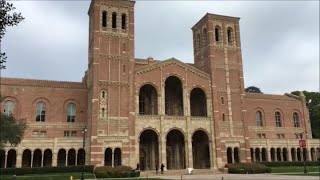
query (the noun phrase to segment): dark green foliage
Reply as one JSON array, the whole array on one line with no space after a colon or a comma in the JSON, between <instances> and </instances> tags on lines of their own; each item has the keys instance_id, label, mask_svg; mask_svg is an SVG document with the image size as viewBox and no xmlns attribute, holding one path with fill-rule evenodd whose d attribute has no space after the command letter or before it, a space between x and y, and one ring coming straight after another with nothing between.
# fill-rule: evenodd
<instances>
[{"instance_id":1,"label":"dark green foliage","mask_svg":"<svg viewBox=\"0 0 320 180\"><path fill-rule=\"evenodd\" d=\"M24 19L21 14L22 13L11 12L17 8L13 7L13 4L9 3L4 0L0 0L0 45L1 43L6 31L6 27L9 26L16 26ZM0 71L1 69L5 69L5 67L4 63L5 63L7 58L5 54L6 53L1 52L1 47L0 49Z\"/></svg>"},{"instance_id":2,"label":"dark green foliage","mask_svg":"<svg viewBox=\"0 0 320 180\"><path fill-rule=\"evenodd\" d=\"M271 168L266 166L266 165L261 164L257 163L236 163L232 164L227 164L226 167L228 168L228 172L234 174L254 174L269 173L271 172Z\"/></svg>"},{"instance_id":3,"label":"dark green foliage","mask_svg":"<svg viewBox=\"0 0 320 180\"><path fill-rule=\"evenodd\" d=\"M250 86L246 88L245 87L245 92L252 93L261 93L262 94L261 90L260 89L260 88L254 86Z\"/></svg>"},{"instance_id":4,"label":"dark green foliage","mask_svg":"<svg viewBox=\"0 0 320 180\"><path fill-rule=\"evenodd\" d=\"M300 161L302 162L292 162L286 161L288 162L260 162L258 163L263 164L269 167L276 167L291 166L300 166L300 167L304 166L304 162ZM320 161L306 161L306 166L320 166Z\"/></svg>"},{"instance_id":5,"label":"dark green foliage","mask_svg":"<svg viewBox=\"0 0 320 180\"><path fill-rule=\"evenodd\" d=\"M132 167L126 166L118 166L114 167L104 166L102 167L96 167L94 171L96 178L120 178L135 177L139 177L140 175L140 171L136 171L131 168Z\"/></svg>"},{"instance_id":6,"label":"dark green foliage","mask_svg":"<svg viewBox=\"0 0 320 180\"><path fill-rule=\"evenodd\" d=\"M313 92L303 91L303 93L305 96L306 100L306 104L309 110L309 116L311 125L312 133L313 138L319 139L320 137L320 93L318 92ZM290 93L298 96L300 95L300 91L293 91L295 92L292 92Z\"/></svg>"},{"instance_id":7,"label":"dark green foliage","mask_svg":"<svg viewBox=\"0 0 320 180\"><path fill-rule=\"evenodd\" d=\"M13 115L9 115L9 116L3 113L1 113L0 124L0 148L1 150L4 146L4 144L9 143L13 145L16 145L20 143L23 137L25 131L27 127L26 121L23 119L17 120Z\"/></svg>"},{"instance_id":8,"label":"dark green foliage","mask_svg":"<svg viewBox=\"0 0 320 180\"><path fill-rule=\"evenodd\" d=\"M58 173L62 173L77 172L81 172L83 167L83 172L88 172L92 173L94 168L94 166L92 165L85 165L84 167L80 166L70 166L52 167L36 167L30 168L32 167L18 168L6 168L0 169L0 175L15 175L19 176L29 174L39 174Z\"/></svg>"}]
</instances>

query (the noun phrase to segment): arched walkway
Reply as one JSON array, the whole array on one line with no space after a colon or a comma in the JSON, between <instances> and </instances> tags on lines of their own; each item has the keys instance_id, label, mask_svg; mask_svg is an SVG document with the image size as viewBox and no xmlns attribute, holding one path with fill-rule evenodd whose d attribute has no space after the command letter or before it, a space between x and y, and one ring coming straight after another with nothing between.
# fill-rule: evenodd
<instances>
[{"instance_id":1,"label":"arched walkway","mask_svg":"<svg viewBox=\"0 0 320 180\"><path fill-rule=\"evenodd\" d=\"M262 148L262 153L261 151L262 158L263 163L264 162L267 161L267 152L266 148Z\"/></svg>"},{"instance_id":2,"label":"arched walkway","mask_svg":"<svg viewBox=\"0 0 320 180\"><path fill-rule=\"evenodd\" d=\"M295 148L291 148L291 157L292 161L297 161L297 157L296 150Z\"/></svg>"},{"instance_id":3,"label":"arched walkway","mask_svg":"<svg viewBox=\"0 0 320 180\"><path fill-rule=\"evenodd\" d=\"M192 146L193 164L193 168L198 169L203 169L210 168L210 159L209 144L209 140L208 136L204 131L200 130L199 130L195 132L192 137Z\"/></svg>"},{"instance_id":4,"label":"arched walkway","mask_svg":"<svg viewBox=\"0 0 320 180\"><path fill-rule=\"evenodd\" d=\"M271 161L274 162L276 159L275 154L275 150L276 149L272 148L270 150Z\"/></svg>"},{"instance_id":5,"label":"arched walkway","mask_svg":"<svg viewBox=\"0 0 320 180\"><path fill-rule=\"evenodd\" d=\"M139 114L144 115L154 115L158 114L158 98L157 91L152 85L148 84L146 84L140 88L139 97Z\"/></svg>"},{"instance_id":6,"label":"arched walkway","mask_svg":"<svg viewBox=\"0 0 320 180\"><path fill-rule=\"evenodd\" d=\"M16 150L12 149L11 148L8 152L7 159L7 166L5 167L9 168L13 168L16 167Z\"/></svg>"},{"instance_id":7,"label":"arched walkway","mask_svg":"<svg viewBox=\"0 0 320 180\"><path fill-rule=\"evenodd\" d=\"M261 148L256 148L255 151L255 156L256 162L261 162L260 149Z\"/></svg>"},{"instance_id":8,"label":"arched walkway","mask_svg":"<svg viewBox=\"0 0 320 180\"><path fill-rule=\"evenodd\" d=\"M185 143L184 136L181 131L177 130L171 130L167 135L166 147L167 161L167 169L185 169Z\"/></svg>"},{"instance_id":9,"label":"arched walkway","mask_svg":"<svg viewBox=\"0 0 320 180\"><path fill-rule=\"evenodd\" d=\"M85 163L85 150L84 149L80 149L78 150L77 159L77 165L84 165Z\"/></svg>"},{"instance_id":10,"label":"arched walkway","mask_svg":"<svg viewBox=\"0 0 320 180\"><path fill-rule=\"evenodd\" d=\"M299 161L303 161L302 158L302 152L300 148L297 148L297 160Z\"/></svg>"},{"instance_id":11,"label":"arched walkway","mask_svg":"<svg viewBox=\"0 0 320 180\"><path fill-rule=\"evenodd\" d=\"M105 151L105 164L104 162L105 166L112 166L112 149L111 148L107 148Z\"/></svg>"},{"instance_id":12,"label":"arched walkway","mask_svg":"<svg viewBox=\"0 0 320 180\"><path fill-rule=\"evenodd\" d=\"M120 148L116 148L114 152L114 166L120 166L122 163L121 164L122 160L122 156L121 158L122 153L121 155L121 149Z\"/></svg>"},{"instance_id":13,"label":"arched walkway","mask_svg":"<svg viewBox=\"0 0 320 180\"><path fill-rule=\"evenodd\" d=\"M140 136L139 147L139 157L140 169L143 170L149 170L157 168L156 167L156 165L157 163L159 167L159 145L158 136L156 132L152 130L146 130L142 132Z\"/></svg>"},{"instance_id":14,"label":"arched walkway","mask_svg":"<svg viewBox=\"0 0 320 180\"><path fill-rule=\"evenodd\" d=\"M1 149L0 150L0 168L5 168L5 151Z\"/></svg>"},{"instance_id":15,"label":"arched walkway","mask_svg":"<svg viewBox=\"0 0 320 180\"><path fill-rule=\"evenodd\" d=\"M66 166L66 150L62 149L61 148L58 152L57 161L57 166Z\"/></svg>"},{"instance_id":16,"label":"arched walkway","mask_svg":"<svg viewBox=\"0 0 320 180\"><path fill-rule=\"evenodd\" d=\"M167 78L165 82L165 113L166 115L177 116L182 116L184 115L183 106L183 92L182 83L179 78L178 78L175 76L171 76Z\"/></svg>"},{"instance_id":17,"label":"arched walkway","mask_svg":"<svg viewBox=\"0 0 320 180\"><path fill-rule=\"evenodd\" d=\"M22 158L22 167L31 167L31 151L28 149L27 149L23 151Z\"/></svg>"},{"instance_id":18,"label":"arched walkway","mask_svg":"<svg viewBox=\"0 0 320 180\"><path fill-rule=\"evenodd\" d=\"M50 149L46 149L44 152L43 166L46 167L51 167L52 165L52 151Z\"/></svg>"},{"instance_id":19,"label":"arched walkway","mask_svg":"<svg viewBox=\"0 0 320 180\"><path fill-rule=\"evenodd\" d=\"M42 163L42 151L40 149L36 149L33 154L33 158L32 167L41 167Z\"/></svg>"},{"instance_id":20,"label":"arched walkway","mask_svg":"<svg viewBox=\"0 0 320 180\"><path fill-rule=\"evenodd\" d=\"M67 163L68 161L67 165L70 166L76 165L76 153L75 149L69 149L68 154L68 158L67 158L68 160Z\"/></svg>"},{"instance_id":21,"label":"arched walkway","mask_svg":"<svg viewBox=\"0 0 320 180\"><path fill-rule=\"evenodd\" d=\"M233 156L232 152L232 148L230 147L228 147L227 150L227 162L228 164L233 163L232 156Z\"/></svg>"},{"instance_id":22,"label":"arched walkway","mask_svg":"<svg viewBox=\"0 0 320 180\"><path fill-rule=\"evenodd\" d=\"M287 148L283 148L282 152L283 160L284 161L288 161L287 153L288 154Z\"/></svg>"},{"instance_id":23,"label":"arched walkway","mask_svg":"<svg viewBox=\"0 0 320 180\"><path fill-rule=\"evenodd\" d=\"M207 116L207 108L206 97L205 93L202 89L198 88L194 88L191 92L190 97L190 106L191 116Z\"/></svg>"},{"instance_id":24,"label":"arched walkway","mask_svg":"<svg viewBox=\"0 0 320 180\"><path fill-rule=\"evenodd\" d=\"M282 153L281 152L281 148L277 148L276 155L277 153L277 161L282 161L282 157L281 159Z\"/></svg>"}]
</instances>

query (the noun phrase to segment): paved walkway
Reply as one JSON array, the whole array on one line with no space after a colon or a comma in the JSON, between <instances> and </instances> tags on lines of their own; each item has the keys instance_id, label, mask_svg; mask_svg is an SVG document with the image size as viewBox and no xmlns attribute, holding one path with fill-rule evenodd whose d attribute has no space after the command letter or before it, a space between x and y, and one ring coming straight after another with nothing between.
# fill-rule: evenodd
<instances>
[{"instance_id":1,"label":"paved walkway","mask_svg":"<svg viewBox=\"0 0 320 180\"><path fill-rule=\"evenodd\" d=\"M176 176L170 175L166 176L164 173L164 175L156 176L149 176L149 178L163 178L161 179L184 180L319 180L319 177L315 176L305 176L285 175L263 174L224 174L204 175L188 175Z\"/></svg>"}]
</instances>

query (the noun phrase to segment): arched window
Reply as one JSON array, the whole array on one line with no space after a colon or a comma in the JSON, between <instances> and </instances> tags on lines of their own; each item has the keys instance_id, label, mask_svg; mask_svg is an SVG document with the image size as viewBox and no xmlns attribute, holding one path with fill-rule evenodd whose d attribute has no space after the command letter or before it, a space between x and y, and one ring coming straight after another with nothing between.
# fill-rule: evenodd
<instances>
[{"instance_id":1,"label":"arched window","mask_svg":"<svg viewBox=\"0 0 320 180\"><path fill-rule=\"evenodd\" d=\"M201 47L201 45L200 34L197 34L196 45L197 49L200 49Z\"/></svg>"},{"instance_id":2,"label":"arched window","mask_svg":"<svg viewBox=\"0 0 320 180\"><path fill-rule=\"evenodd\" d=\"M299 116L297 112L294 112L293 115L294 127L300 127Z\"/></svg>"},{"instance_id":3,"label":"arched window","mask_svg":"<svg viewBox=\"0 0 320 180\"><path fill-rule=\"evenodd\" d=\"M101 97L104 98L106 97L106 92L104 91L101 92Z\"/></svg>"},{"instance_id":4,"label":"arched window","mask_svg":"<svg viewBox=\"0 0 320 180\"><path fill-rule=\"evenodd\" d=\"M191 116L207 116L207 110L206 95L204 91L202 89L198 88L195 88L191 91L190 96L190 110Z\"/></svg>"},{"instance_id":5,"label":"arched window","mask_svg":"<svg viewBox=\"0 0 320 180\"><path fill-rule=\"evenodd\" d=\"M46 106L44 102L40 102L36 104L36 122L44 122L45 120L45 118Z\"/></svg>"},{"instance_id":6,"label":"arched window","mask_svg":"<svg viewBox=\"0 0 320 180\"><path fill-rule=\"evenodd\" d=\"M232 37L233 39L232 35L233 31L232 28L228 28L227 31L227 41L230 46L233 40Z\"/></svg>"},{"instance_id":7,"label":"arched window","mask_svg":"<svg viewBox=\"0 0 320 180\"><path fill-rule=\"evenodd\" d=\"M282 127L281 119L281 115L280 112L276 111L278 112L275 112L275 117L276 127Z\"/></svg>"},{"instance_id":8,"label":"arched window","mask_svg":"<svg viewBox=\"0 0 320 180\"><path fill-rule=\"evenodd\" d=\"M73 103L69 103L67 106L67 122L75 122L76 110L76 105Z\"/></svg>"},{"instance_id":9,"label":"arched window","mask_svg":"<svg viewBox=\"0 0 320 180\"><path fill-rule=\"evenodd\" d=\"M258 126L262 127L263 126L262 119L262 113L259 111L257 111L256 114L256 126Z\"/></svg>"},{"instance_id":10,"label":"arched window","mask_svg":"<svg viewBox=\"0 0 320 180\"><path fill-rule=\"evenodd\" d=\"M222 121L225 121L225 114L223 112L222 117Z\"/></svg>"},{"instance_id":11,"label":"arched window","mask_svg":"<svg viewBox=\"0 0 320 180\"><path fill-rule=\"evenodd\" d=\"M215 41L218 42L220 41L220 28L221 27L217 26L215 28Z\"/></svg>"},{"instance_id":12,"label":"arched window","mask_svg":"<svg viewBox=\"0 0 320 180\"><path fill-rule=\"evenodd\" d=\"M108 12L104 11L102 13L102 27L105 27L103 28L107 27L107 13Z\"/></svg>"},{"instance_id":13,"label":"arched window","mask_svg":"<svg viewBox=\"0 0 320 180\"><path fill-rule=\"evenodd\" d=\"M205 27L203 30L202 39L202 43L205 48L207 45L207 31Z\"/></svg>"},{"instance_id":14,"label":"arched window","mask_svg":"<svg viewBox=\"0 0 320 180\"><path fill-rule=\"evenodd\" d=\"M102 108L101 113L101 117L105 117L105 108Z\"/></svg>"},{"instance_id":15,"label":"arched window","mask_svg":"<svg viewBox=\"0 0 320 180\"><path fill-rule=\"evenodd\" d=\"M13 114L14 108L14 103L11 101L9 100L5 102L4 105L4 111L3 109L4 114L8 115L8 116L12 114Z\"/></svg>"},{"instance_id":16,"label":"arched window","mask_svg":"<svg viewBox=\"0 0 320 180\"><path fill-rule=\"evenodd\" d=\"M224 97L221 97L221 104L224 104Z\"/></svg>"},{"instance_id":17,"label":"arched window","mask_svg":"<svg viewBox=\"0 0 320 180\"><path fill-rule=\"evenodd\" d=\"M157 115L158 113L158 99L157 91L154 86L150 85L151 84L146 84L140 88L139 95L139 114L142 115Z\"/></svg>"},{"instance_id":18,"label":"arched window","mask_svg":"<svg viewBox=\"0 0 320 180\"><path fill-rule=\"evenodd\" d=\"M117 28L117 13L113 12L112 15L112 28Z\"/></svg>"},{"instance_id":19,"label":"arched window","mask_svg":"<svg viewBox=\"0 0 320 180\"><path fill-rule=\"evenodd\" d=\"M126 14L122 14L122 19L121 17L122 21L122 29L126 29Z\"/></svg>"}]
</instances>

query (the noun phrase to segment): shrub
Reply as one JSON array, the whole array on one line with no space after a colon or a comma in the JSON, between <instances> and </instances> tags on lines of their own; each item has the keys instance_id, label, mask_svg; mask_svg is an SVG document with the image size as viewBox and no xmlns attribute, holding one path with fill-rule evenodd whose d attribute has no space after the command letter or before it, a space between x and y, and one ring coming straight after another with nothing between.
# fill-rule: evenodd
<instances>
[{"instance_id":1,"label":"shrub","mask_svg":"<svg viewBox=\"0 0 320 180\"><path fill-rule=\"evenodd\" d=\"M77 172L81 172L83 169L83 172L88 172L92 173L93 171L94 166L92 165L85 165L82 170L82 166L71 166L45 167L34 167L12 168L8 168L0 169L0 174L3 175L17 175L34 174L38 174L57 173L62 173Z\"/></svg>"},{"instance_id":2,"label":"shrub","mask_svg":"<svg viewBox=\"0 0 320 180\"><path fill-rule=\"evenodd\" d=\"M294 161L292 162L286 161L282 162L260 162L258 163L263 164L269 167L274 167L291 166L304 166L304 162L298 161L300 162ZM320 166L320 161L306 161L306 166Z\"/></svg>"},{"instance_id":3,"label":"shrub","mask_svg":"<svg viewBox=\"0 0 320 180\"><path fill-rule=\"evenodd\" d=\"M127 166L118 166L114 167L104 166L102 167L96 167L94 171L96 178L120 178L135 177L139 177L141 172L133 170L131 167Z\"/></svg>"},{"instance_id":4,"label":"shrub","mask_svg":"<svg viewBox=\"0 0 320 180\"><path fill-rule=\"evenodd\" d=\"M257 163L235 163L233 164L227 164L226 167L228 168L228 172L230 173L239 174L254 174L265 173L269 173L271 172L271 168L270 168L265 165Z\"/></svg>"}]
</instances>

